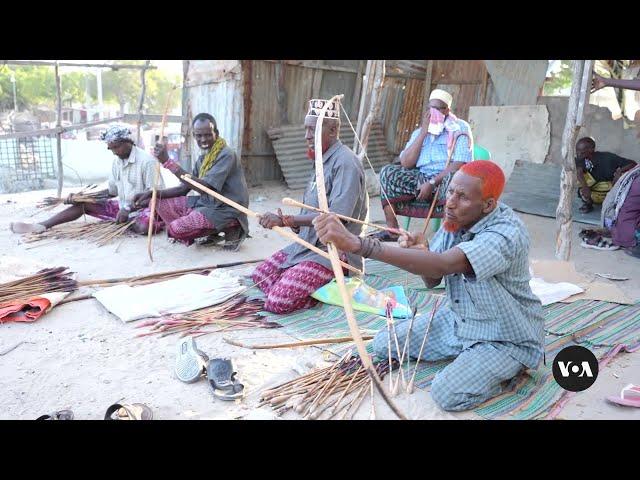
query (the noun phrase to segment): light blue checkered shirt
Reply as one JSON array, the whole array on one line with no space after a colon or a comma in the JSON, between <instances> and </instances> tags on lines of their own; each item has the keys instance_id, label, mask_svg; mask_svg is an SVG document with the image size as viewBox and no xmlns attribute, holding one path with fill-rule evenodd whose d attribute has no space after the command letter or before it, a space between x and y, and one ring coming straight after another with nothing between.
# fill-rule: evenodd
<instances>
[{"instance_id":1,"label":"light blue checkered shirt","mask_svg":"<svg viewBox=\"0 0 640 480\"><path fill-rule=\"evenodd\" d=\"M446 130L436 137L431 134L427 134L424 140L416 165L421 171L429 177L437 175L444 170L448 156L447 146L448 134ZM469 147L469 140L467 136L459 138L452 158L452 162L462 162L466 163L472 160L472 153ZM407 149L419 135L420 128L417 128L412 134L403 151ZM460 126L462 132L469 133L470 129L468 123L458 118L457 122Z\"/></svg>"},{"instance_id":2,"label":"light blue checkered shirt","mask_svg":"<svg viewBox=\"0 0 640 480\"><path fill-rule=\"evenodd\" d=\"M497 208L467 231L448 233L441 227L430 244L430 251L443 252L457 246L464 252L474 271L475 277L458 274L445 276L447 302L442 306L457 322L457 333L466 348L480 341L489 341L529 368L536 368L543 356L544 336L544 322L540 300L534 295L530 287L529 258L530 239L524 224L509 206L499 203Z\"/></svg>"}]
</instances>

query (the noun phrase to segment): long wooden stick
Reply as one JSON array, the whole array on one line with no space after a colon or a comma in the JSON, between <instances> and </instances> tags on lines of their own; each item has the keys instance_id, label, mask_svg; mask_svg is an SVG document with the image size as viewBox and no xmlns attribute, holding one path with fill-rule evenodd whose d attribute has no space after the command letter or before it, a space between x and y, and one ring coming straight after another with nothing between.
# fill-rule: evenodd
<instances>
[{"instance_id":1,"label":"long wooden stick","mask_svg":"<svg viewBox=\"0 0 640 480\"><path fill-rule=\"evenodd\" d=\"M343 271L340 267L340 263L337 248L330 242L327 247L336 281L343 301L343 306L352 336L365 370L371 378L382 397L399 419L407 419L389 397L385 391L379 376L376 371L370 356L365 347L360 330L355 317L350 295L345 284ZM335 95L324 105L319 113L314 134L315 168L315 174L319 208L328 211L329 207L326 192L322 153L322 129L323 121L329 106L335 101L341 99L345 95Z\"/></svg>"},{"instance_id":2,"label":"long wooden stick","mask_svg":"<svg viewBox=\"0 0 640 480\"><path fill-rule=\"evenodd\" d=\"M265 349L288 348L310 345L327 344L334 344L351 342L353 341L353 337L337 337L333 338L316 339L297 342L276 344L260 345L250 345L228 338L222 338L228 344L244 348L253 349ZM369 340L373 338L373 336L362 336L363 340Z\"/></svg>"},{"instance_id":3,"label":"long wooden stick","mask_svg":"<svg viewBox=\"0 0 640 480\"><path fill-rule=\"evenodd\" d=\"M171 275L183 274L207 270L211 270L225 268L254 263L262 262L265 259L259 259L255 260L251 260L206 266L196 267L177 270L167 271L151 274L139 276L114 278L110 279L103 279L80 281L77 285L84 286L96 286L108 284L127 283L148 280L148 279L161 278Z\"/></svg>"},{"instance_id":4,"label":"long wooden stick","mask_svg":"<svg viewBox=\"0 0 640 480\"><path fill-rule=\"evenodd\" d=\"M443 301L442 297L435 300L431 313L428 325L427 326L416 361L413 374L407 387L407 393L413 393L413 387L419 365L424 349L432 321L439 306Z\"/></svg>"},{"instance_id":5,"label":"long wooden stick","mask_svg":"<svg viewBox=\"0 0 640 480\"><path fill-rule=\"evenodd\" d=\"M260 219L261 215L235 202L205 186L197 182L196 183L188 173L179 177L184 181L194 186L200 190L228 205L248 215ZM302 239L290 231L275 225L272 230L289 239L307 248L317 254L325 258L330 259L329 253L323 251L317 247ZM358 275L362 275L361 271L344 262L340 261L341 266Z\"/></svg>"},{"instance_id":6,"label":"long wooden stick","mask_svg":"<svg viewBox=\"0 0 640 480\"><path fill-rule=\"evenodd\" d=\"M147 249L150 260L153 262L152 246L152 242L154 225L154 221L157 203L157 190L159 179L161 175L161 165L158 160L155 167L154 182L152 190L152 196L150 202L150 212L147 245ZM172 94L176 86L174 86L167 96L167 100L163 114L160 135L160 142L163 142L164 131L166 124L168 111Z\"/></svg>"},{"instance_id":7,"label":"long wooden stick","mask_svg":"<svg viewBox=\"0 0 640 480\"><path fill-rule=\"evenodd\" d=\"M433 213L435 207L437 203L439 191L443 183L440 183L435 191L428 215L426 218L425 226L423 230L423 235L426 234L427 229ZM459 137L466 136L470 141L470 136L464 132L459 132L456 136L454 140L453 144L443 171L447 169L450 163L458 141Z\"/></svg>"},{"instance_id":8,"label":"long wooden stick","mask_svg":"<svg viewBox=\"0 0 640 480\"><path fill-rule=\"evenodd\" d=\"M309 206L290 198L283 198L281 202L285 205L302 208L320 213L332 213L339 218L347 221L364 225L381 230L385 230L391 232L395 234L399 234L402 232L398 229L397 229L370 223L343 215L332 212L328 212L315 207Z\"/></svg>"}]
</instances>

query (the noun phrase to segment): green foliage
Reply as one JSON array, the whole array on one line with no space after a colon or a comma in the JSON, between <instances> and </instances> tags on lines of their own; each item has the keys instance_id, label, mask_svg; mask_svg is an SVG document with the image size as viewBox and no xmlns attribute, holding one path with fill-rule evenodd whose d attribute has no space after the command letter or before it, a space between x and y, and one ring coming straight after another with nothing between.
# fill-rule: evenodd
<instances>
[{"instance_id":1,"label":"green foliage","mask_svg":"<svg viewBox=\"0 0 640 480\"><path fill-rule=\"evenodd\" d=\"M558 95L562 91L571 86L572 80L572 60L561 60L561 68L560 72L555 73L551 79L545 82L543 89L543 95Z\"/></svg>"},{"instance_id":2,"label":"green foliage","mask_svg":"<svg viewBox=\"0 0 640 480\"><path fill-rule=\"evenodd\" d=\"M13 88L10 75L15 74L18 106L20 110L27 110L37 107L55 108L56 102L55 74L54 68L47 66L0 66L0 110L13 110ZM128 102L131 113L137 111L141 89L141 75L139 70L102 70L103 102L107 104L116 104L123 108ZM96 74L90 69L79 71L69 71L61 68L61 88L64 105L75 103L85 104L87 100L94 105L97 101L97 85ZM164 113L167 97L174 85L181 85L182 79L177 75L171 76L157 70L149 70L146 74L146 87L144 111L150 113ZM181 89L177 88L171 95L170 111L179 107L181 100ZM127 64L144 64L145 61L117 61Z\"/></svg>"}]
</instances>

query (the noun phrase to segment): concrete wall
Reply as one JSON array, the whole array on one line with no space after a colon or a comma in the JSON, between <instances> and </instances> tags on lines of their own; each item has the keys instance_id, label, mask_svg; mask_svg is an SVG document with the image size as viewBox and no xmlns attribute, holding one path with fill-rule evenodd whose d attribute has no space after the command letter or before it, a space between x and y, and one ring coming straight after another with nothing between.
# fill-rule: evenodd
<instances>
[{"instance_id":1,"label":"concrete wall","mask_svg":"<svg viewBox=\"0 0 640 480\"><path fill-rule=\"evenodd\" d=\"M533 163L544 163L549 150L550 125L548 112L544 105L518 105L514 106L472 106L469 110L469 120L475 143L489 150L493 161L500 165L508 179L512 172L516 161L520 160Z\"/></svg>"},{"instance_id":2,"label":"concrete wall","mask_svg":"<svg viewBox=\"0 0 640 480\"><path fill-rule=\"evenodd\" d=\"M587 117L586 124L579 133L579 137L586 136L591 136L596 140L597 150L611 152L640 162L640 128L623 129L623 119L611 120L611 113L607 108L590 105L587 108ZM551 143L545 163L562 164L561 149L562 135L565 123L568 101L568 97L539 97L538 104L547 106L551 127Z\"/></svg>"}]
</instances>

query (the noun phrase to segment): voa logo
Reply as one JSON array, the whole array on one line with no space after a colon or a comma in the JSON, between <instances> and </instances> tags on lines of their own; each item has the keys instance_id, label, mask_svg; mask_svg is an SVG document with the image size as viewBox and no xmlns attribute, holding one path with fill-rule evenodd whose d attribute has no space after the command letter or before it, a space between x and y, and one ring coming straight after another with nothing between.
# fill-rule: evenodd
<instances>
[{"instance_id":1,"label":"voa logo","mask_svg":"<svg viewBox=\"0 0 640 480\"><path fill-rule=\"evenodd\" d=\"M585 376L590 377L594 377L592 372L588 361L583 361L580 366L571 361L565 362L559 361L558 364L562 376L566 378L571 374L576 375L579 377Z\"/></svg>"},{"instance_id":2,"label":"voa logo","mask_svg":"<svg viewBox=\"0 0 640 480\"><path fill-rule=\"evenodd\" d=\"M598 374L598 361L594 354L587 348L580 346L570 346L561 350L554 359L552 367L552 371L554 378L559 385L566 390L574 392L583 391L590 387L596 381Z\"/></svg>"}]
</instances>

